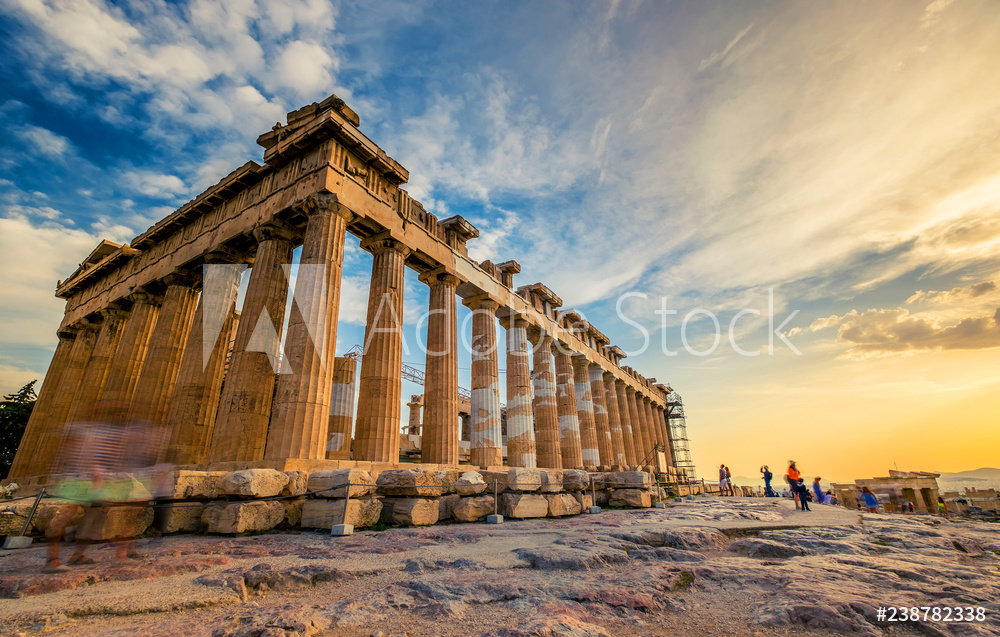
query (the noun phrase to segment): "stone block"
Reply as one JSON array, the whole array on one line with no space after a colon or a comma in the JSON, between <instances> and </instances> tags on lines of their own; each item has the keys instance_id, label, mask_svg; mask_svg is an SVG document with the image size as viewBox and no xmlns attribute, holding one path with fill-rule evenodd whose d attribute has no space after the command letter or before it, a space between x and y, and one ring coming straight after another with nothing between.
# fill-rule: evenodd
<instances>
[{"instance_id":1,"label":"stone block","mask_svg":"<svg viewBox=\"0 0 1000 637\"><path fill-rule=\"evenodd\" d=\"M548 516L553 517L560 517L570 515L576 515L582 512L581 503L571 494L563 493L557 494L549 494L544 496L548 502Z\"/></svg>"},{"instance_id":2,"label":"stone block","mask_svg":"<svg viewBox=\"0 0 1000 637\"><path fill-rule=\"evenodd\" d=\"M610 495L608 490L602 489L598 489L595 493L594 505L600 507L609 506Z\"/></svg>"},{"instance_id":3,"label":"stone block","mask_svg":"<svg viewBox=\"0 0 1000 637\"><path fill-rule=\"evenodd\" d=\"M377 478L378 494L386 496L439 496L442 492L442 481L436 472L413 469L411 470L389 470L381 472Z\"/></svg>"},{"instance_id":4,"label":"stone block","mask_svg":"<svg viewBox=\"0 0 1000 637\"><path fill-rule=\"evenodd\" d=\"M452 519L453 509L456 504L462 499L462 496L454 493L438 497L439 507L439 521Z\"/></svg>"},{"instance_id":5,"label":"stone block","mask_svg":"<svg viewBox=\"0 0 1000 637\"><path fill-rule=\"evenodd\" d=\"M382 500L374 498L344 500L312 499L306 501L303 507L301 517L301 527L306 528L331 528L335 525L346 524L356 528L365 528L373 526L379 521L383 506ZM347 502L347 511L345 517L345 502Z\"/></svg>"},{"instance_id":6,"label":"stone block","mask_svg":"<svg viewBox=\"0 0 1000 637\"><path fill-rule=\"evenodd\" d=\"M485 517L494 513L495 507L494 497L491 495L482 495L475 497L463 497L455 505L452 510L452 515L455 520L461 522L475 522Z\"/></svg>"},{"instance_id":7,"label":"stone block","mask_svg":"<svg viewBox=\"0 0 1000 637\"><path fill-rule=\"evenodd\" d=\"M58 502L50 504L41 504L36 511L31 524L32 528L36 529L43 532L47 531L52 520L58 517L62 526L77 526L84 516L85 509L80 505L63 502ZM24 513L25 516L30 510L30 505Z\"/></svg>"},{"instance_id":8,"label":"stone block","mask_svg":"<svg viewBox=\"0 0 1000 637\"><path fill-rule=\"evenodd\" d=\"M104 475L104 485L102 491L102 499L114 502L147 502L153 499L152 493L131 473L113 473Z\"/></svg>"},{"instance_id":9,"label":"stone block","mask_svg":"<svg viewBox=\"0 0 1000 637\"><path fill-rule=\"evenodd\" d=\"M540 492L545 493L559 493L563 492L563 471L556 469L541 469L539 472L541 485Z\"/></svg>"},{"instance_id":10,"label":"stone block","mask_svg":"<svg viewBox=\"0 0 1000 637\"><path fill-rule=\"evenodd\" d=\"M302 471L289 471L284 473L288 476L289 480L285 487L281 491L280 495L285 496L304 495L308 490L308 485L310 476L309 473Z\"/></svg>"},{"instance_id":11,"label":"stone block","mask_svg":"<svg viewBox=\"0 0 1000 637\"><path fill-rule=\"evenodd\" d=\"M301 520L303 507L306 500L305 498L296 498L281 501L285 509L284 522L288 527L299 527Z\"/></svg>"},{"instance_id":12,"label":"stone block","mask_svg":"<svg viewBox=\"0 0 1000 637\"><path fill-rule=\"evenodd\" d=\"M152 523L154 515L152 507L142 506L110 506L108 507L95 507L88 509L76 529L75 536L78 540L100 541L140 537Z\"/></svg>"},{"instance_id":13,"label":"stone block","mask_svg":"<svg viewBox=\"0 0 1000 637\"><path fill-rule=\"evenodd\" d=\"M594 506L594 500L590 492L577 491L569 494L577 501L581 508L581 511L585 511Z\"/></svg>"},{"instance_id":14,"label":"stone block","mask_svg":"<svg viewBox=\"0 0 1000 637\"><path fill-rule=\"evenodd\" d=\"M501 471L483 470L479 472L487 486L485 492L490 494L494 493L494 483L496 480L496 493L503 493L507 488L508 471Z\"/></svg>"},{"instance_id":15,"label":"stone block","mask_svg":"<svg viewBox=\"0 0 1000 637\"><path fill-rule=\"evenodd\" d=\"M193 503L178 503L174 504L163 504L157 514L158 515L161 533L168 534L182 532L195 532L201 530L204 526L202 519L205 506Z\"/></svg>"},{"instance_id":16,"label":"stone block","mask_svg":"<svg viewBox=\"0 0 1000 637\"><path fill-rule=\"evenodd\" d=\"M250 469L228 472L219 480L218 487L220 494L232 495L248 497L268 497L280 495L289 482L289 475L273 469Z\"/></svg>"},{"instance_id":17,"label":"stone block","mask_svg":"<svg viewBox=\"0 0 1000 637\"><path fill-rule=\"evenodd\" d=\"M201 498L212 499L219 496L219 482L226 472L220 471L198 471L176 470L167 476L166 487L161 493L163 499L178 499Z\"/></svg>"},{"instance_id":18,"label":"stone block","mask_svg":"<svg viewBox=\"0 0 1000 637\"><path fill-rule=\"evenodd\" d=\"M501 495L501 512L505 517L516 518L535 518L546 517L548 513L548 501L545 496L534 494L506 493Z\"/></svg>"},{"instance_id":19,"label":"stone block","mask_svg":"<svg viewBox=\"0 0 1000 637\"><path fill-rule=\"evenodd\" d=\"M374 493L376 489L376 483L369 472L361 469L348 468L344 469L313 472L309 477L308 484L308 491L315 493L316 497L325 498L344 498L349 490L351 498L361 497Z\"/></svg>"},{"instance_id":20,"label":"stone block","mask_svg":"<svg viewBox=\"0 0 1000 637\"><path fill-rule=\"evenodd\" d=\"M607 486L617 489L646 488L650 488L654 485L652 475L641 471L617 471L609 474L607 480Z\"/></svg>"},{"instance_id":21,"label":"stone block","mask_svg":"<svg viewBox=\"0 0 1000 637\"><path fill-rule=\"evenodd\" d=\"M33 541L31 537L27 536L10 536L5 539L3 546L4 550L29 548L32 544Z\"/></svg>"},{"instance_id":22,"label":"stone block","mask_svg":"<svg viewBox=\"0 0 1000 637\"><path fill-rule=\"evenodd\" d=\"M567 491L578 491L590 489L590 474L583 470L574 469L570 470L563 470L563 488Z\"/></svg>"},{"instance_id":23,"label":"stone block","mask_svg":"<svg viewBox=\"0 0 1000 637\"><path fill-rule=\"evenodd\" d=\"M15 536L20 533L24 525L25 518L17 515L13 512L9 511L2 511L0 514L0 535L7 536Z\"/></svg>"},{"instance_id":24,"label":"stone block","mask_svg":"<svg viewBox=\"0 0 1000 637\"><path fill-rule=\"evenodd\" d=\"M210 533L223 533L228 534L267 530L275 528L285 518L285 509L283 503L276 501L240 502L226 504L216 504L207 506L202 516L202 520Z\"/></svg>"},{"instance_id":25,"label":"stone block","mask_svg":"<svg viewBox=\"0 0 1000 637\"><path fill-rule=\"evenodd\" d=\"M473 471L462 473L455 483L455 491L462 496L469 496L478 495L486 491L487 485L481 473Z\"/></svg>"},{"instance_id":26,"label":"stone block","mask_svg":"<svg viewBox=\"0 0 1000 637\"><path fill-rule=\"evenodd\" d=\"M453 470L444 470L436 472L437 476L442 480L442 494L446 494L455 493L455 484L462 473L460 470L455 469Z\"/></svg>"},{"instance_id":27,"label":"stone block","mask_svg":"<svg viewBox=\"0 0 1000 637\"><path fill-rule=\"evenodd\" d=\"M354 526L347 524L342 524L338 525L333 525L331 528L331 536L348 536L352 535L354 531Z\"/></svg>"},{"instance_id":28,"label":"stone block","mask_svg":"<svg viewBox=\"0 0 1000 637\"><path fill-rule=\"evenodd\" d=\"M538 491L541 487L541 482L540 471L536 469L512 467L508 470L507 479L507 489L511 491L530 492Z\"/></svg>"},{"instance_id":29,"label":"stone block","mask_svg":"<svg viewBox=\"0 0 1000 637\"><path fill-rule=\"evenodd\" d=\"M436 498L391 498L392 509L388 519L392 524L411 526L419 526L432 525L438 521L440 506ZM386 514L381 517L385 520Z\"/></svg>"},{"instance_id":30,"label":"stone block","mask_svg":"<svg viewBox=\"0 0 1000 637\"><path fill-rule=\"evenodd\" d=\"M613 489L609 501L609 506L616 507L645 508L650 508L652 504L651 496L648 490L640 489Z\"/></svg>"},{"instance_id":31,"label":"stone block","mask_svg":"<svg viewBox=\"0 0 1000 637\"><path fill-rule=\"evenodd\" d=\"M499 524L503 523L504 519L502 515L495 514L493 515L487 515L487 524Z\"/></svg>"}]
</instances>

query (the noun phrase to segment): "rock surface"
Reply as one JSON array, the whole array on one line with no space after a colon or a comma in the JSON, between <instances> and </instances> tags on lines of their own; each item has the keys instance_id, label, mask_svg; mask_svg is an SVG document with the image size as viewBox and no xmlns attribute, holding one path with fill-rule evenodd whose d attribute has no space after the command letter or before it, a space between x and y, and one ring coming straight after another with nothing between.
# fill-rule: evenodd
<instances>
[{"instance_id":1,"label":"rock surface","mask_svg":"<svg viewBox=\"0 0 1000 637\"><path fill-rule=\"evenodd\" d=\"M276 496L282 493L291 480L288 475L274 469L247 469L243 470L228 472L218 480L218 493L223 494L258 498Z\"/></svg>"},{"instance_id":2,"label":"rock surface","mask_svg":"<svg viewBox=\"0 0 1000 637\"><path fill-rule=\"evenodd\" d=\"M256 501L225 504L214 504L206 507L202 516L202 521L205 525L207 532L229 534L242 533L250 531L260 531L273 529L281 523L285 516L285 508L281 501Z\"/></svg>"}]
</instances>

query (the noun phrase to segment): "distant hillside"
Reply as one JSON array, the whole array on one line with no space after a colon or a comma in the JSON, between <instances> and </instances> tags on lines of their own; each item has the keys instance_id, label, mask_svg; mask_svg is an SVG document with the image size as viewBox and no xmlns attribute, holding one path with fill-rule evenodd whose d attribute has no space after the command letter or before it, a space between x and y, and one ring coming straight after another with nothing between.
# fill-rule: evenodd
<instances>
[{"instance_id":1,"label":"distant hillside","mask_svg":"<svg viewBox=\"0 0 1000 637\"><path fill-rule=\"evenodd\" d=\"M953 473L942 473L939 479L940 482L991 482L1000 481L1000 469L994 468L981 468L976 470Z\"/></svg>"}]
</instances>

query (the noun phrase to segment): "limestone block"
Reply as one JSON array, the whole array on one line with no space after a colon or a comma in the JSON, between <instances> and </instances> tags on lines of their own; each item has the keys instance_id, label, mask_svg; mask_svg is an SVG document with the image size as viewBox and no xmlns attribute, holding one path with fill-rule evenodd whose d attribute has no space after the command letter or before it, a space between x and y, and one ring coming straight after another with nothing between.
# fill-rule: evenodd
<instances>
[{"instance_id":1,"label":"limestone block","mask_svg":"<svg viewBox=\"0 0 1000 637\"><path fill-rule=\"evenodd\" d=\"M388 496L440 496L442 491L442 481L436 472L415 470L389 470L381 472L377 478L378 494Z\"/></svg>"},{"instance_id":2,"label":"limestone block","mask_svg":"<svg viewBox=\"0 0 1000 637\"><path fill-rule=\"evenodd\" d=\"M484 495L476 497L463 497L454 506L452 510L452 515L455 520L461 522L474 522L494 513L494 499L492 495Z\"/></svg>"},{"instance_id":3,"label":"limestone block","mask_svg":"<svg viewBox=\"0 0 1000 637\"><path fill-rule=\"evenodd\" d=\"M580 514L582 509L581 504L573 494L562 493L556 494L549 494L545 496L548 502L548 516L553 517L557 517Z\"/></svg>"},{"instance_id":4,"label":"limestone block","mask_svg":"<svg viewBox=\"0 0 1000 637\"><path fill-rule=\"evenodd\" d=\"M563 488L567 491L578 491L590 489L590 475L587 471L574 469L572 470L563 470Z\"/></svg>"},{"instance_id":5,"label":"limestone block","mask_svg":"<svg viewBox=\"0 0 1000 637\"><path fill-rule=\"evenodd\" d=\"M539 469L541 485L540 492L545 493L559 493L563 491L563 471L556 469Z\"/></svg>"},{"instance_id":6,"label":"limestone block","mask_svg":"<svg viewBox=\"0 0 1000 637\"><path fill-rule=\"evenodd\" d=\"M458 494L462 496L467 496L478 495L482 493L487 489L487 485L480 472L470 471L461 474L455 483L455 489Z\"/></svg>"},{"instance_id":7,"label":"limestone block","mask_svg":"<svg viewBox=\"0 0 1000 637\"><path fill-rule=\"evenodd\" d=\"M112 473L104 476L104 486L102 490L103 499L115 502L149 502L152 498L150 491L130 473Z\"/></svg>"},{"instance_id":8,"label":"limestone block","mask_svg":"<svg viewBox=\"0 0 1000 637\"><path fill-rule=\"evenodd\" d=\"M609 474L607 480L607 485L615 489L630 488L651 488L653 484L652 474L640 471L616 471Z\"/></svg>"},{"instance_id":9,"label":"limestone block","mask_svg":"<svg viewBox=\"0 0 1000 637\"><path fill-rule=\"evenodd\" d=\"M507 488L508 471L496 471L484 470L479 472L487 486L486 492L492 494L494 491L494 481L497 482L496 488L498 493L504 492Z\"/></svg>"},{"instance_id":10,"label":"limestone block","mask_svg":"<svg viewBox=\"0 0 1000 637\"><path fill-rule=\"evenodd\" d=\"M247 469L227 473L219 480L218 487L220 494L235 495L249 497L269 497L279 495L289 482L289 476L282 472L272 469Z\"/></svg>"},{"instance_id":11,"label":"limestone block","mask_svg":"<svg viewBox=\"0 0 1000 637\"><path fill-rule=\"evenodd\" d=\"M337 524L348 524L358 528L364 528L373 526L379 521L383 506L382 501L376 498L364 498L362 499L338 500L312 499L306 501L302 509L301 518L301 526L305 528L319 528L328 529ZM345 501L348 505L345 518Z\"/></svg>"},{"instance_id":12,"label":"limestone block","mask_svg":"<svg viewBox=\"0 0 1000 637\"><path fill-rule=\"evenodd\" d=\"M296 498L294 499L281 501L285 509L284 522L291 527L296 527L300 525L305 498Z\"/></svg>"},{"instance_id":13,"label":"limestone block","mask_svg":"<svg viewBox=\"0 0 1000 637\"><path fill-rule=\"evenodd\" d=\"M198 471L176 470L168 476L167 487L164 492L163 499L216 498L219 494L219 481L227 473L222 471Z\"/></svg>"},{"instance_id":14,"label":"limestone block","mask_svg":"<svg viewBox=\"0 0 1000 637\"><path fill-rule=\"evenodd\" d=\"M456 503L461 500L462 496L454 493L438 497L439 505L439 521L452 519L453 509Z\"/></svg>"},{"instance_id":15,"label":"limestone block","mask_svg":"<svg viewBox=\"0 0 1000 637\"><path fill-rule=\"evenodd\" d=\"M310 475L306 472L302 471L289 471L284 473L289 477L288 483L282 490L280 495L284 496L303 495L307 492Z\"/></svg>"},{"instance_id":16,"label":"limestone block","mask_svg":"<svg viewBox=\"0 0 1000 637\"><path fill-rule=\"evenodd\" d=\"M351 498L365 496L375 492L375 481L369 472L361 469L348 468L344 469L312 472L308 480L308 491L313 492L323 491L315 494L318 498L344 498L349 490ZM349 488L345 485L352 484Z\"/></svg>"},{"instance_id":17,"label":"limestone block","mask_svg":"<svg viewBox=\"0 0 1000 637\"><path fill-rule=\"evenodd\" d=\"M541 479L539 470L535 469L513 467L509 469L507 477L507 489L514 491L529 492L538 491L541 486Z\"/></svg>"},{"instance_id":18,"label":"limestone block","mask_svg":"<svg viewBox=\"0 0 1000 637\"><path fill-rule=\"evenodd\" d=\"M190 503L164 504L158 513L162 518L162 524L160 530L165 534L184 532L195 532L203 529L202 517L205 506L200 504Z\"/></svg>"},{"instance_id":19,"label":"limestone block","mask_svg":"<svg viewBox=\"0 0 1000 637\"><path fill-rule=\"evenodd\" d=\"M100 541L117 539L134 538L140 536L149 527L153 520L154 513L152 507L140 506L113 506L109 507L96 507L88 509L76 529L75 537L79 540Z\"/></svg>"},{"instance_id":20,"label":"limestone block","mask_svg":"<svg viewBox=\"0 0 1000 637\"><path fill-rule=\"evenodd\" d=\"M534 518L545 517L548 513L548 501L545 496L533 494L505 493L501 495L501 514L506 517L515 518Z\"/></svg>"},{"instance_id":21,"label":"limestone block","mask_svg":"<svg viewBox=\"0 0 1000 637\"><path fill-rule=\"evenodd\" d=\"M460 470L454 469L456 470L451 470L437 471L436 474L441 479L443 487L441 492L444 494L455 493L455 484L462 473Z\"/></svg>"},{"instance_id":22,"label":"limestone block","mask_svg":"<svg viewBox=\"0 0 1000 637\"><path fill-rule=\"evenodd\" d=\"M281 501L261 501L259 502L239 502L235 503L210 505L205 510L202 517L203 523L207 525L207 531L211 533L242 533L248 531L259 531L272 529L282 522L285 516L285 508Z\"/></svg>"},{"instance_id":23,"label":"limestone block","mask_svg":"<svg viewBox=\"0 0 1000 637\"><path fill-rule=\"evenodd\" d=\"M47 530L51 521L58 516L65 526L75 526L82 520L85 511L82 506L66 502L57 502L49 504L41 504L36 511L31 524L32 528L43 532ZM21 516L27 516L30 511L32 500L27 500L28 504L21 513ZM19 519L23 525L24 517ZM19 526L16 532L21 532Z\"/></svg>"},{"instance_id":24,"label":"limestone block","mask_svg":"<svg viewBox=\"0 0 1000 637\"><path fill-rule=\"evenodd\" d=\"M582 511L587 511L594 505L594 501L590 492L580 491L569 493L578 503Z\"/></svg>"},{"instance_id":25,"label":"limestone block","mask_svg":"<svg viewBox=\"0 0 1000 637\"><path fill-rule=\"evenodd\" d=\"M651 496L648 490L640 489L614 489L610 495L609 506L616 507L647 508L652 506Z\"/></svg>"},{"instance_id":26,"label":"limestone block","mask_svg":"<svg viewBox=\"0 0 1000 637\"><path fill-rule=\"evenodd\" d=\"M15 536L21 533L24 523L24 518L10 511L0 511L0 536Z\"/></svg>"},{"instance_id":27,"label":"limestone block","mask_svg":"<svg viewBox=\"0 0 1000 637\"><path fill-rule=\"evenodd\" d=\"M602 507L609 506L610 495L608 490L602 489L597 489L595 493L594 505Z\"/></svg>"},{"instance_id":28,"label":"limestone block","mask_svg":"<svg viewBox=\"0 0 1000 637\"><path fill-rule=\"evenodd\" d=\"M440 506L436 498L392 498L391 522L395 524L414 526L432 525L438 521Z\"/></svg>"}]
</instances>

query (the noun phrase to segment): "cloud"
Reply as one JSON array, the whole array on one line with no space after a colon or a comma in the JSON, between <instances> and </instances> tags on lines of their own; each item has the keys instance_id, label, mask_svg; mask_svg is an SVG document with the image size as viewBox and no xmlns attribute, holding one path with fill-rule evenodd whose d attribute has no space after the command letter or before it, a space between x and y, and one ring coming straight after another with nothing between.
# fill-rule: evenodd
<instances>
[{"instance_id":1,"label":"cloud","mask_svg":"<svg viewBox=\"0 0 1000 637\"><path fill-rule=\"evenodd\" d=\"M918 291L906 300L906 304L912 304L920 302L927 303L946 303L965 298L974 299L988 294L997 290L997 284L992 281L985 281L966 287L955 287L948 291Z\"/></svg>"},{"instance_id":2,"label":"cloud","mask_svg":"<svg viewBox=\"0 0 1000 637\"><path fill-rule=\"evenodd\" d=\"M183 181L174 175L163 174L145 170L126 171L122 176L123 182L131 191L151 197L172 198L189 190Z\"/></svg>"},{"instance_id":3,"label":"cloud","mask_svg":"<svg viewBox=\"0 0 1000 637\"><path fill-rule=\"evenodd\" d=\"M704 59L699 63L698 70L700 72L713 65L719 63L726 64L726 58L738 43L744 38L754 25L751 23L741 31L720 51L715 51L708 57Z\"/></svg>"},{"instance_id":4,"label":"cloud","mask_svg":"<svg viewBox=\"0 0 1000 637\"><path fill-rule=\"evenodd\" d=\"M68 154L73 150L71 142L66 138L47 129L31 125L25 125L14 129L14 133L23 140L29 143L39 152L51 158L58 158Z\"/></svg>"}]
</instances>

